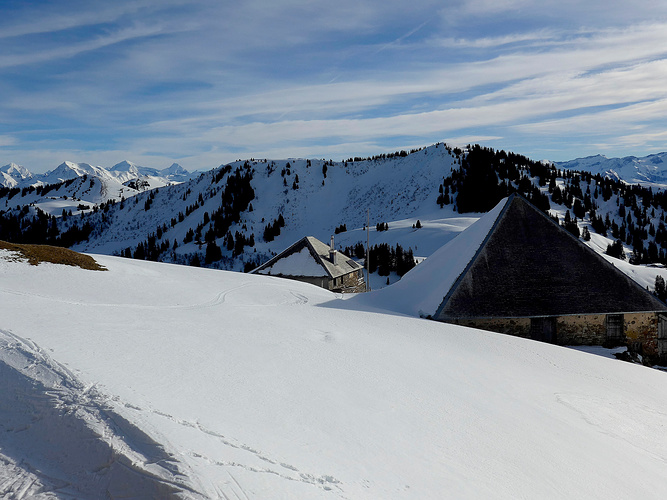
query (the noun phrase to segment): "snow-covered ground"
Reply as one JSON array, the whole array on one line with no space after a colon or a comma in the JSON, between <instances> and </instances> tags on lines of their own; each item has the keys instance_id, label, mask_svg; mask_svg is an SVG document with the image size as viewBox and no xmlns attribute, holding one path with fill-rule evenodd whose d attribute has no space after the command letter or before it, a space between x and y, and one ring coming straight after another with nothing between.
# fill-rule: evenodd
<instances>
[{"instance_id":1,"label":"snow-covered ground","mask_svg":"<svg viewBox=\"0 0 667 500\"><path fill-rule=\"evenodd\" d=\"M48 264L35 267L0 258L0 495L4 498L99 498L108 487L112 495L136 497L365 499L486 498L664 498L667 493L667 386L664 372L560 347L381 311L350 310L350 301L317 287L278 278L96 256L109 271L101 272Z\"/></svg>"}]
</instances>

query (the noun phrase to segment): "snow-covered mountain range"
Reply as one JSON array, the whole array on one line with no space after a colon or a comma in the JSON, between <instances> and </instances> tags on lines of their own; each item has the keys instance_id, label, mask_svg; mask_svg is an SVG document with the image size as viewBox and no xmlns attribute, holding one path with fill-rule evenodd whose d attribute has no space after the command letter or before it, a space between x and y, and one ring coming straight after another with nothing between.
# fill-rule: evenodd
<instances>
[{"instance_id":1,"label":"snow-covered mountain range","mask_svg":"<svg viewBox=\"0 0 667 500\"><path fill-rule=\"evenodd\" d=\"M323 159L298 159L238 161L203 174L188 182L138 195L131 201L111 207L105 215L105 223L96 226L88 241L74 247L83 251L114 254L129 248L133 251L150 234L159 234L162 242L169 240L170 252L167 261L185 263L197 252L204 263L203 245L210 240L210 231L219 231L214 240L223 248L224 259L220 267L241 270L244 262L262 260L306 235L312 235L327 242L338 226L345 224L348 230L336 236L337 246L353 245L365 238L363 231L369 208L373 227L377 221L392 221L391 232L374 232L374 243L388 242L395 245L397 236L405 245L429 254L477 218L454 213L450 206L440 209L436 202L442 179L458 167L460 158L442 143L405 156L349 162L335 162ZM225 200L239 192L239 184L235 179L245 176L254 195L246 208L235 214ZM227 247L227 231L235 240L254 237L254 247L243 246L242 255ZM282 214L287 223L271 241L265 241L264 230ZM420 216L430 221L419 235L414 232L413 225ZM229 227L220 234L222 204Z\"/></svg>"},{"instance_id":2,"label":"snow-covered mountain range","mask_svg":"<svg viewBox=\"0 0 667 500\"><path fill-rule=\"evenodd\" d=\"M462 177L473 178L473 196L492 188L515 189L549 206L549 213L578 231L591 229L585 244L602 253L616 239L628 255L639 248L665 253L667 195L626 185L604 169L592 172L556 165L568 175L519 156L482 151L486 167L476 172L471 150L461 151L439 144L419 150L345 162L316 159L250 160L224 165L182 183L141 191L127 185L140 177L122 179L125 172L152 178L154 173L127 162L107 171L85 164L63 164L54 175L57 183L0 188L0 223L72 241L77 250L237 270L264 259L308 234L325 241L334 232L338 248L365 241L368 219L371 245L400 245L431 261L398 286L350 300L308 284L276 278L95 255L107 271L89 271L51 264L30 265L12 252L0 250L0 429L0 496L20 499L62 496L84 498L111 496L207 498L551 498L663 498L667 492L664 375L660 371L534 341L404 316L405 297L435 291L442 279L428 267L447 268L451 257L435 251L480 218L480 213L459 213L468 188ZM608 258L644 287L652 287L656 274L667 276L666 269ZM373 275L373 290L399 278ZM222 259L207 262L208 247L220 246ZM9 164L2 172L20 177L20 168ZM279 217L286 223L274 232Z\"/></svg>"},{"instance_id":3,"label":"snow-covered mountain range","mask_svg":"<svg viewBox=\"0 0 667 500\"><path fill-rule=\"evenodd\" d=\"M603 155L598 155L561 162L554 162L555 167L563 169L586 171L596 174L607 175L632 184L638 184L649 185L663 188L667 187L667 151L642 157L631 156L620 158L608 158Z\"/></svg>"},{"instance_id":4,"label":"snow-covered mountain range","mask_svg":"<svg viewBox=\"0 0 667 500\"><path fill-rule=\"evenodd\" d=\"M134 181L132 187L140 190L151 189L175 183L183 182L191 178L191 174L177 163L173 163L170 167L160 170L153 168L139 166L132 162L125 160L108 169L84 163L64 162L54 169L43 174L33 174L27 168L13 163L0 167L0 186L11 188L54 184L84 176L99 178L103 182L113 182L125 185Z\"/></svg>"}]
</instances>

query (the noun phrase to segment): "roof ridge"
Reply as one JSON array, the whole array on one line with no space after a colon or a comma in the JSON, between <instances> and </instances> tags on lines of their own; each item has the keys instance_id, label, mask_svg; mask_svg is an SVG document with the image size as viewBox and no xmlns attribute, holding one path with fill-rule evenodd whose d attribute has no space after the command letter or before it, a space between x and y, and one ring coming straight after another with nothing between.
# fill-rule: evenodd
<instances>
[{"instance_id":1,"label":"roof ridge","mask_svg":"<svg viewBox=\"0 0 667 500\"><path fill-rule=\"evenodd\" d=\"M312 236L306 236L304 239L306 240L306 244L311 254L319 264L323 267L327 274L329 278L334 278L333 274L331 273L319 252L318 253L312 244L311 238L323 244L325 243Z\"/></svg>"}]
</instances>

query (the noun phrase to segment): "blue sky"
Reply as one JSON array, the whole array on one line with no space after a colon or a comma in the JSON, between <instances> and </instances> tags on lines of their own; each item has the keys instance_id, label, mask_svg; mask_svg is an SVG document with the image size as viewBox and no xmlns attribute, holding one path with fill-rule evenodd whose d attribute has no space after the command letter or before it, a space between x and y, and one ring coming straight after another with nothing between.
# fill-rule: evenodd
<instances>
[{"instance_id":1,"label":"blue sky","mask_svg":"<svg viewBox=\"0 0 667 500\"><path fill-rule=\"evenodd\" d=\"M309 1L302 0L188 1L171 0L22 2L4 0L0 5L0 166L14 161L38 173L54 168L65 159L109 167L124 159L161 169L176 161L189 170L208 169L236 159L302 157L341 159L445 142L458 146L472 142L521 153L536 159L564 160L600 153L609 156L643 155L667 150L667 3L662 1L486 0L430 1L365 0Z\"/></svg>"}]
</instances>

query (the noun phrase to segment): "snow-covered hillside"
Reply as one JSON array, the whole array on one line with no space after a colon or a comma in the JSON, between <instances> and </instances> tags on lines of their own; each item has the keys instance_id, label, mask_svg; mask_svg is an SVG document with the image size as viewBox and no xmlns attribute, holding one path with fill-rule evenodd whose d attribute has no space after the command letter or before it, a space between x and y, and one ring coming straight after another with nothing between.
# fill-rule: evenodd
<instances>
[{"instance_id":1,"label":"snow-covered hillside","mask_svg":"<svg viewBox=\"0 0 667 500\"><path fill-rule=\"evenodd\" d=\"M37 209L54 216L61 216L64 210L72 215L78 215L83 210L88 210L107 202L120 200L134 196L142 191L124 185L114 178L106 176L101 177L82 174L81 176L75 175L61 182L44 184L39 183L23 188L15 188L15 192L10 192L0 199L0 212L10 210L16 206L29 208L33 214Z\"/></svg>"},{"instance_id":2,"label":"snow-covered hillside","mask_svg":"<svg viewBox=\"0 0 667 500\"><path fill-rule=\"evenodd\" d=\"M99 498L107 495L166 498L176 488L181 498L296 498L413 499L436 498L663 498L667 493L664 465L667 460L667 386L663 372L543 343L396 315L377 308L372 312L312 285L275 278L101 256L94 256L109 271L90 271L49 264L34 266L0 259L0 383L0 496L7 498Z\"/></svg>"},{"instance_id":3,"label":"snow-covered hillside","mask_svg":"<svg viewBox=\"0 0 667 500\"><path fill-rule=\"evenodd\" d=\"M250 182L254 195L250 205L229 228L233 237L237 231L245 236L254 235L255 246L245 249L244 260L262 260L285 248L304 236L312 235L326 242L340 224L346 224L348 231L337 236L337 245L343 247L365 239L363 229L370 207L372 221L392 221L392 235L378 233L375 242L402 240L408 246L422 244L424 255L429 254L476 219L475 215L459 216L449 207L442 210L437 206L438 187L459 163L457 157L442 143L403 157L352 162L335 162L312 159L256 160L229 164L229 174L221 175L223 167L201 175L192 181L138 196L130 202L112 207L105 215L106 223L74 249L111 254L135 246L160 227L161 240L177 241L178 247L163 259L172 262L187 262L186 258L201 250L197 240L205 244L204 233L214 225L209 220L221 204L220 198L231 175L238 170L253 176ZM265 227L276 219L282 214L287 222L273 241L267 243L262 236ZM412 226L420 216L429 220L417 239ZM220 263L232 269L242 269L242 261ZM184 245L183 241L190 230L196 231L195 238ZM224 250L223 234L215 239ZM149 210L145 204L150 197Z\"/></svg>"}]
</instances>

